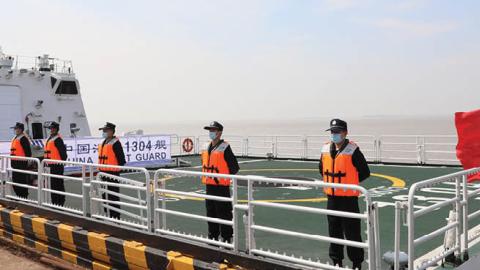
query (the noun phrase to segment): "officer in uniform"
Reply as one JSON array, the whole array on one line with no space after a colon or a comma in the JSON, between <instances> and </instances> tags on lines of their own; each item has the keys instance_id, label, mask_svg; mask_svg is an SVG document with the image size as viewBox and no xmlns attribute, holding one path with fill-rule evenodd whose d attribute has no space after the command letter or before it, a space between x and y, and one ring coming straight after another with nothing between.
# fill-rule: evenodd
<instances>
[{"instance_id":1,"label":"officer in uniform","mask_svg":"<svg viewBox=\"0 0 480 270\"><path fill-rule=\"evenodd\" d=\"M319 165L319 170L322 175L324 182L331 183L336 183L357 185L370 176L370 171L364 156L357 145L346 138L348 131L346 122L339 119L334 119L330 121L330 128L326 130L331 132L331 142L326 143L323 147ZM330 238L332 237L362 242L361 231L361 223L359 219L327 215ZM359 192L353 190L343 189L323 188L328 198L327 208L331 210L359 213L359 209L358 200ZM347 246L347 253L353 264L353 269L361 269L362 262L364 261L364 249ZM331 243L329 250L329 255L335 265L343 266L344 250L343 245L335 244Z\"/></svg>"},{"instance_id":2,"label":"officer in uniform","mask_svg":"<svg viewBox=\"0 0 480 270\"><path fill-rule=\"evenodd\" d=\"M98 129L103 131L102 135L104 140L98 147L99 160L99 164L110 165L123 166L126 162L124 153L122 145L119 139L115 135L116 124L111 123L107 122L104 127ZM105 210L111 217L116 219L120 219L120 213L110 208L116 208L120 209L120 205L113 203L108 203L109 208L105 208ZM110 175L119 176L121 171L120 169L116 168L104 168L100 167L99 171L110 174ZM116 195L108 193L109 194L103 194L102 197L110 201L119 201L119 197ZM115 186L108 186L108 190L114 193L120 193L120 188ZM109 177L102 177L102 181L105 181L113 183L119 183L118 181Z\"/></svg>"},{"instance_id":3,"label":"officer in uniform","mask_svg":"<svg viewBox=\"0 0 480 270\"><path fill-rule=\"evenodd\" d=\"M209 137L211 141L201 154L202 162L202 172L225 174L236 174L239 170L239 166L236 158L229 144L221 138L223 130L223 126L219 123L215 121L208 126L204 127L209 133ZM206 177L202 177L202 181L206 186L206 191L207 195L227 197L230 197L230 184L231 180L227 178ZM206 200L206 206L207 216L213 218L218 218L228 220L232 220L233 216L232 211L232 204L229 202L223 202L212 200ZM221 234L223 241L231 242L233 233L232 226L224 225L212 222L208 222L208 238L218 240Z\"/></svg>"},{"instance_id":4,"label":"officer in uniform","mask_svg":"<svg viewBox=\"0 0 480 270\"><path fill-rule=\"evenodd\" d=\"M31 145L30 141L24 132L24 124L17 122L14 127L10 128L14 129L15 135L11 142L11 146L10 153L11 156L26 157L32 157ZM12 172L12 182L20 184L29 184L28 179L29 175L23 173L17 172ZM24 160L19 160L11 159L11 166L13 169L24 170L28 169L28 162ZM28 188L16 186L14 184L13 189L16 195L23 198L27 198L29 193Z\"/></svg>"},{"instance_id":5,"label":"officer in uniform","mask_svg":"<svg viewBox=\"0 0 480 270\"><path fill-rule=\"evenodd\" d=\"M50 135L45 144L44 151L44 159L56 160L60 160L65 161L67 158L67 153L65 144L59 133L59 129L60 127L59 123L52 121L49 125L45 126L50 130ZM65 191L64 180L61 178L50 177L50 183L51 189L58 191L63 192ZM46 165L50 168L50 174L57 175L64 175L64 164L56 163L51 163ZM61 206L64 206L65 200L65 195L51 192L51 199L53 204Z\"/></svg>"}]
</instances>

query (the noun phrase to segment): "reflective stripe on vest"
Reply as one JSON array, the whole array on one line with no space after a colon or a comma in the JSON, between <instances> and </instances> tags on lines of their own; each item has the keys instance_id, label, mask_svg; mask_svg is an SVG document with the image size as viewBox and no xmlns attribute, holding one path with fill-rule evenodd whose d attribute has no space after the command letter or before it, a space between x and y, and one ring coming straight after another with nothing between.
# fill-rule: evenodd
<instances>
[{"instance_id":1,"label":"reflective stripe on vest","mask_svg":"<svg viewBox=\"0 0 480 270\"><path fill-rule=\"evenodd\" d=\"M117 158L113 149L113 145L120 140L116 137L107 142L104 141L104 142L98 146L99 160L99 164L112 165L119 165ZM100 171L109 172L118 172L121 170L117 168L99 168Z\"/></svg>"},{"instance_id":2,"label":"reflective stripe on vest","mask_svg":"<svg viewBox=\"0 0 480 270\"><path fill-rule=\"evenodd\" d=\"M350 141L347 146L333 159L330 153L330 143L325 144L322 149L323 181L329 183L351 184L355 185L359 185L358 171L353 164L352 159L353 152L359 147L354 143ZM324 188L324 192L328 195L333 196L359 196L359 192L357 190L343 189Z\"/></svg>"},{"instance_id":3,"label":"reflective stripe on vest","mask_svg":"<svg viewBox=\"0 0 480 270\"><path fill-rule=\"evenodd\" d=\"M225 160L224 153L226 149L229 145L227 142L223 142L212 150L210 154L208 152L208 148L202 152L202 172L213 173L226 174L230 174L227 162ZM205 184L210 185L229 186L231 180L226 178L215 178L203 176L202 179L202 183Z\"/></svg>"},{"instance_id":4,"label":"reflective stripe on vest","mask_svg":"<svg viewBox=\"0 0 480 270\"><path fill-rule=\"evenodd\" d=\"M44 152L44 158L47 159L58 160L62 160L60 153L58 149L55 144L55 141L60 138L62 138L58 135L55 136L48 139L45 145Z\"/></svg>"},{"instance_id":5,"label":"reflective stripe on vest","mask_svg":"<svg viewBox=\"0 0 480 270\"><path fill-rule=\"evenodd\" d=\"M12 139L11 144L10 155L13 156L20 156L25 157L25 151L22 146L21 143L21 139L26 136L23 134L19 134L21 135L16 136Z\"/></svg>"}]
</instances>

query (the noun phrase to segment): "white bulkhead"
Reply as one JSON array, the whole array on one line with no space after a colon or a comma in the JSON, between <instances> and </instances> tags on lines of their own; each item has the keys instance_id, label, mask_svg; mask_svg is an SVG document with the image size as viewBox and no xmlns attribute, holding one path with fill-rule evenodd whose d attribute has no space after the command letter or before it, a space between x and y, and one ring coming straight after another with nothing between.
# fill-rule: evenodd
<instances>
[{"instance_id":1,"label":"white bulkhead","mask_svg":"<svg viewBox=\"0 0 480 270\"><path fill-rule=\"evenodd\" d=\"M14 136L11 127L17 122L24 123L27 134L33 139L42 139L47 137L47 131L44 126L45 122L55 121L60 123L60 133L65 137L71 137L75 136L82 137L90 136L90 130L81 95L79 83L74 73L71 61L60 60L46 55L35 57L12 56L4 54L0 47L0 141L9 140Z\"/></svg>"}]
</instances>

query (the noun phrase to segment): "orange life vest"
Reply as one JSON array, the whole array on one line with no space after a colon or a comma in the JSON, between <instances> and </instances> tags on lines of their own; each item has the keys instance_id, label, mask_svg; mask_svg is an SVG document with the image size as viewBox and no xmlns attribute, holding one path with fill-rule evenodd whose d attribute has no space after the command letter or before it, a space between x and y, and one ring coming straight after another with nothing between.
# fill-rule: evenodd
<instances>
[{"instance_id":1,"label":"orange life vest","mask_svg":"<svg viewBox=\"0 0 480 270\"><path fill-rule=\"evenodd\" d=\"M324 182L331 183L350 184L359 185L359 179L358 172L352 161L352 156L354 152L358 147L355 143L349 142L341 152L337 153L336 157L332 158L330 151L331 143L325 144L322 149L322 158L323 171L322 173ZM355 190L335 188L324 188L324 192L328 195L335 196L359 196L359 192Z\"/></svg>"},{"instance_id":2,"label":"orange life vest","mask_svg":"<svg viewBox=\"0 0 480 270\"><path fill-rule=\"evenodd\" d=\"M226 174L230 174L227 162L225 160L224 153L226 149L229 145L225 140L212 150L210 154L208 152L208 145L202 153L202 172L213 173ZM229 186L231 181L230 179L224 178L215 178L203 176L202 179L202 183L209 185Z\"/></svg>"},{"instance_id":3,"label":"orange life vest","mask_svg":"<svg viewBox=\"0 0 480 270\"><path fill-rule=\"evenodd\" d=\"M99 160L99 164L112 165L119 165L117 158L113 149L113 145L120 140L116 136L109 141L107 143L106 140L101 144L98 146ZM118 172L121 170L117 168L99 168L100 171L107 172Z\"/></svg>"},{"instance_id":4,"label":"orange life vest","mask_svg":"<svg viewBox=\"0 0 480 270\"><path fill-rule=\"evenodd\" d=\"M44 152L44 158L47 159L58 160L62 160L59 149L56 147L55 142L57 139L62 138L58 134L53 137L48 138L45 145Z\"/></svg>"},{"instance_id":5,"label":"orange life vest","mask_svg":"<svg viewBox=\"0 0 480 270\"><path fill-rule=\"evenodd\" d=\"M25 151L22 146L21 143L21 139L26 136L23 133L19 135L14 137L11 142L11 146L10 153L11 156L19 156L24 157L26 156Z\"/></svg>"}]
</instances>

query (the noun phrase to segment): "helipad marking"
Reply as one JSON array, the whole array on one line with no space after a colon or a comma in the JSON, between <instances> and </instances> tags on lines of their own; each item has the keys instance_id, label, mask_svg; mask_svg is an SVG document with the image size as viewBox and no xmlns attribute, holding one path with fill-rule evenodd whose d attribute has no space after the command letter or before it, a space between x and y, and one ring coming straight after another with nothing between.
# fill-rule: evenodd
<instances>
[{"instance_id":1,"label":"helipad marking","mask_svg":"<svg viewBox=\"0 0 480 270\"><path fill-rule=\"evenodd\" d=\"M325 197L320 197L316 198L295 199L261 200L257 200L255 201L268 202L281 202L285 203L294 202L323 202L328 199ZM371 175L376 177L383 178L391 182L392 182L392 187L402 188L406 186L405 181L399 178L391 176L375 173L371 173ZM318 171L318 169L248 169L246 170L240 170L240 172L248 172L269 171ZM205 200L201 198L196 198L185 196L166 195L171 198L185 199L199 201ZM248 202L245 200L239 200L239 202Z\"/></svg>"},{"instance_id":2,"label":"helipad marking","mask_svg":"<svg viewBox=\"0 0 480 270\"><path fill-rule=\"evenodd\" d=\"M238 164L252 163L266 161L262 159L258 159L256 160L249 160L239 161ZM191 169L202 168L202 165L197 165L199 166L187 167L189 168L184 168L186 170ZM183 168L180 168L181 171Z\"/></svg>"},{"instance_id":3,"label":"helipad marking","mask_svg":"<svg viewBox=\"0 0 480 270\"><path fill-rule=\"evenodd\" d=\"M382 174L375 173L371 173L371 176L380 177L378 178L383 178L392 182L392 187L396 187L401 188L405 187L405 181L399 178ZM244 172L263 171L318 171L318 169L250 169L248 170L240 170L240 172Z\"/></svg>"}]
</instances>

